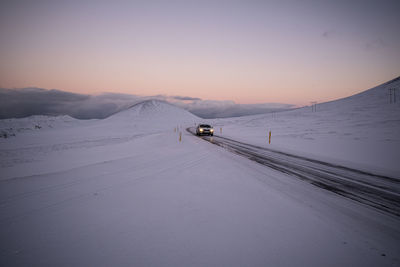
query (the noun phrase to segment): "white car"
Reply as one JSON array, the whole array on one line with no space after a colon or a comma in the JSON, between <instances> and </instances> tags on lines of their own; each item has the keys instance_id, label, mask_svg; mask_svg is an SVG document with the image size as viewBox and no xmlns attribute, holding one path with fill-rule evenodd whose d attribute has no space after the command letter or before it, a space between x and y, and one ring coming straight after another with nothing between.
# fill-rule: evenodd
<instances>
[{"instance_id":1,"label":"white car","mask_svg":"<svg viewBox=\"0 0 400 267\"><path fill-rule=\"evenodd\" d=\"M201 135L208 135L213 136L214 131L213 127L207 124L199 124L196 129L196 135L200 136Z\"/></svg>"}]
</instances>

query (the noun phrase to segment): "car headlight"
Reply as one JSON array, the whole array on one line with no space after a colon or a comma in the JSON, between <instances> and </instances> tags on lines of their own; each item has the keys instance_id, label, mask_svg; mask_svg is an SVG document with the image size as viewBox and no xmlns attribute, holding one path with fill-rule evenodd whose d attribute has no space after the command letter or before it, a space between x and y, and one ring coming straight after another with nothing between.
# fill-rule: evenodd
<instances>
[{"instance_id":1,"label":"car headlight","mask_svg":"<svg viewBox=\"0 0 400 267\"><path fill-rule=\"evenodd\" d=\"M210 129L211 132L215 131L213 130L215 129Z\"/></svg>"},{"instance_id":2,"label":"car headlight","mask_svg":"<svg viewBox=\"0 0 400 267\"><path fill-rule=\"evenodd\" d=\"M203 130L204 129L200 128L199 131L202 132Z\"/></svg>"}]
</instances>

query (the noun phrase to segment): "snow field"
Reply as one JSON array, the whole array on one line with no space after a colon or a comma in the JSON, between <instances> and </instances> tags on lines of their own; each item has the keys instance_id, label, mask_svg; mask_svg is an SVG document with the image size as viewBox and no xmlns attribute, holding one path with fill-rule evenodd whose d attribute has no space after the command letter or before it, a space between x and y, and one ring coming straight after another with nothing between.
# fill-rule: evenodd
<instances>
[{"instance_id":1,"label":"snow field","mask_svg":"<svg viewBox=\"0 0 400 267\"><path fill-rule=\"evenodd\" d=\"M244 265L259 266L263 265L284 266L302 265L317 266L361 265L365 266L390 265L395 259L393 240L378 232L371 232L369 227L357 229L354 224L358 219L340 215L343 210L355 210L345 201L337 200L335 205L328 199L337 197L316 191L316 203L304 193L312 191L310 187L235 155L184 132L182 142L178 142L177 135L172 129L168 132L146 136L125 142L124 147L131 152L129 156L121 156L95 163L60 171L8 180L1 182L1 230L1 237L2 265L20 266L33 264L44 266L130 265L141 266L240 266ZM327 213L335 214L338 221L326 219ZM365 210L358 215L365 219L372 211ZM95 154L99 154L98 147L88 147ZM110 153L107 146L102 146L103 154ZM381 227L390 225L390 218L386 224L378 223ZM73 148L79 156L82 148ZM322 200L330 205L318 204ZM352 227L345 227L348 222Z\"/></svg>"},{"instance_id":2,"label":"snow field","mask_svg":"<svg viewBox=\"0 0 400 267\"><path fill-rule=\"evenodd\" d=\"M14 137L0 140L0 266L255 266L400 266L400 242L399 218L379 212L255 163L196 137L184 130L202 120L183 110L162 102L148 101L103 120L81 121L73 125L60 123L57 127L21 132ZM285 150L307 149L300 153L339 160L341 134L333 134L329 137L331 150L318 146L325 140L318 134L333 127L340 129L343 118L338 117L333 124L334 111L321 109L321 113L296 115L300 110L283 113L275 124L278 134L273 130L272 147ZM216 120L216 135L223 124L223 134L252 143L264 142L265 137L259 134L269 120L268 115ZM384 123L393 147L397 149L396 123ZM355 160L349 156L341 159L349 164L370 166L367 160ZM361 132L372 130L379 120L375 117ZM360 127L349 122L348 130L355 134ZM390 173L390 166L378 164L377 168ZM367 142L380 144L377 138ZM177 139L182 131L182 143ZM307 135L308 129L312 129L312 135ZM173 132L178 125L179 131Z\"/></svg>"}]
</instances>

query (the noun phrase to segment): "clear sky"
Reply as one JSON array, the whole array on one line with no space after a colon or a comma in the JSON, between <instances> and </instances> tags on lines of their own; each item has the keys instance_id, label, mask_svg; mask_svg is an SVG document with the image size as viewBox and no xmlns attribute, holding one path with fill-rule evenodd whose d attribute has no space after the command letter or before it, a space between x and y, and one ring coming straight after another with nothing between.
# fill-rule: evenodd
<instances>
[{"instance_id":1,"label":"clear sky","mask_svg":"<svg viewBox=\"0 0 400 267\"><path fill-rule=\"evenodd\" d=\"M379 1L300 1L78 1L2 0L0 4L0 88L19 88L31 86L82 93L116 92L143 95L163 95L186 96L215 100L232 100L238 103L252 103L275 102L303 105L315 100L321 102L351 95L379 84L400 75L400 1L383 0Z\"/></svg>"}]
</instances>

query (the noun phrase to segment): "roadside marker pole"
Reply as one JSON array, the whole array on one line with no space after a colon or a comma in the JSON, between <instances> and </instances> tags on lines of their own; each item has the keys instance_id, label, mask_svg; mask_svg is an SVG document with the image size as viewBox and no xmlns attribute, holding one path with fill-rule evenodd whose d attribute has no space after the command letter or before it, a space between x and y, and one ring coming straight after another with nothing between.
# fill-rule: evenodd
<instances>
[{"instance_id":1,"label":"roadside marker pole","mask_svg":"<svg viewBox=\"0 0 400 267\"><path fill-rule=\"evenodd\" d=\"M316 112L317 110L317 103L318 102L314 101L312 103L311 101L312 112Z\"/></svg>"},{"instance_id":2,"label":"roadside marker pole","mask_svg":"<svg viewBox=\"0 0 400 267\"><path fill-rule=\"evenodd\" d=\"M179 142L181 142L182 138L182 133L180 131L179 136Z\"/></svg>"},{"instance_id":3,"label":"roadside marker pole","mask_svg":"<svg viewBox=\"0 0 400 267\"><path fill-rule=\"evenodd\" d=\"M269 145L271 142L271 131L269 131Z\"/></svg>"},{"instance_id":4,"label":"roadside marker pole","mask_svg":"<svg viewBox=\"0 0 400 267\"><path fill-rule=\"evenodd\" d=\"M389 100L390 105L392 103L396 103L396 89L398 88L390 88L387 90L389 90L390 102ZM393 95L393 99L392 97Z\"/></svg>"},{"instance_id":5,"label":"roadside marker pole","mask_svg":"<svg viewBox=\"0 0 400 267\"><path fill-rule=\"evenodd\" d=\"M220 127L220 132L222 135L222 127Z\"/></svg>"}]
</instances>

